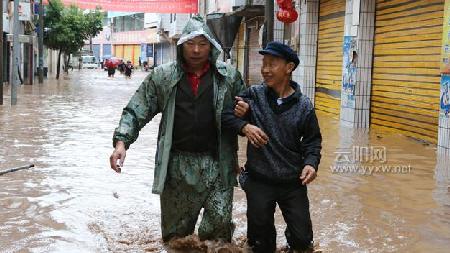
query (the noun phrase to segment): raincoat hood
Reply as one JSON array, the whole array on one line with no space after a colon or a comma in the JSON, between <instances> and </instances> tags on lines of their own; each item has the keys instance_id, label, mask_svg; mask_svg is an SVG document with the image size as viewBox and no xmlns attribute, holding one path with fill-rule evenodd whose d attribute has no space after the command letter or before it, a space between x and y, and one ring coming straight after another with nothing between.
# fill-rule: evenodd
<instances>
[{"instance_id":1,"label":"raincoat hood","mask_svg":"<svg viewBox=\"0 0 450 253\"><path fill-rule=\"evenodd\" d=\"M204 35L203 36L209 40L212 45L210 55L210 64L216 66L216 62L222 52L222 49L220 45L207 25L205 21L201 16L198 15L193 17L188 21L183 30L180 38L177 43L177 63L183 63L183 57L182 44L187 41L195 37Z\"/></svg>"}]
</instances>

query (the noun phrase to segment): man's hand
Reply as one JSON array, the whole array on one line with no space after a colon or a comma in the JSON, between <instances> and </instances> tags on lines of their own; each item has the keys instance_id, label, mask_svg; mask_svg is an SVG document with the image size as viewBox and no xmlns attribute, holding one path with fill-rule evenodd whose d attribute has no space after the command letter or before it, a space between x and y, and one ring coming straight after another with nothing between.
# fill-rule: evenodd
<instances>
[{"instance_id":1,"label":"man's hand","mask_svg":"<svg viewBox=\"0 0 450 253\"><path fill-rule=\"evenodd\" d=\"M259 128L258 127L251 124L246 124L242 129L242 133L247 137L249 141L254 147L259 148L266 144L268 144L267 143L269 139L265 132L263 131Z\"/></svg>"},{"instance_id":2,"label":"man's hand","mask_svg":"<svg viewBox=\"0 0 450 253\"><path fill-rule=\"evenodd\" d=\"M300 179L302 183L302 185L306 185L310 183L317 177L317 173L315 169L310 165L306 165L303 169L301 174Z\"/></svg>"},{"instance_id":3,"label":"man's hand","mask_svg":"<svg viewBox=\"0 0 450 253\"><path fill-rule=\"evenodd\" d=\"M116 145L115 149L110 157L110 163L111 169L112 169L118 173L122 172L121 171L121 167L123 167L123 164L126 156L126 152L125 145L123 141L118 141L116 144Z\"/></svg>"},{"instance_id":4,"label":"man's hand","mask_svg":"<svg viewBox=\"0 0 450 253\"><path fill-rule=\"evenodd\" d=\"M234 111L235 116L240 117L238 118L243 118L248 113L249 109L249 104L244 101L241 97L236 96L235 98L237 102L236 101L236 105Z\"/></svg>"},{"instance_id":5,"label":"man's hand","mask_svg":"<svg viewBox=\"0 0 450 253\"><path fill-rule=\"evenodd\" d=\"M234 171L236 175L238 175L243 171L243 167L240 167L237 163L234 168Z\"/></svg>"}]
</instances>

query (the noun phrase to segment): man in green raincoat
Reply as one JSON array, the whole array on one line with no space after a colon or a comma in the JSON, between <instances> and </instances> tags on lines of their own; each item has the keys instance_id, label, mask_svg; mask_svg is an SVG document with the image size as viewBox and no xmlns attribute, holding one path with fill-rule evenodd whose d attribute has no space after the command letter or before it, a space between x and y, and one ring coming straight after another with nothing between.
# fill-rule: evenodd
<instances>
[{"instance_id":1,"label":"man in green raincoat","mask_svg":"<svg viewBox=\"0 0 450 253\"><path fill-rule=\"evenodd\" d=\"M221 49L204 21L199 15L190 19L183 30L183 34L177 44L177 61L162 65L154 69L145 79L124 109L119 125L114 132L113 141L114 151L110 158L111 168L118 173L123 164L127 149L137 138L140 130L158 113L162 113L159 130L154 172L153 193L160 194L161 206L161 223L163 240L167 241L173 238L186 236L192 234L201 209L205 208L198 232L201 240L219 240L230 241L232 234L231 214L232 210L233 186L237 184L234 170L237 165L237 137L233 132L221 129L221 115L223 108L233 106L235 96L245 89L239 72L233 67L218 60Z\"/></svg>"}]
</instances>

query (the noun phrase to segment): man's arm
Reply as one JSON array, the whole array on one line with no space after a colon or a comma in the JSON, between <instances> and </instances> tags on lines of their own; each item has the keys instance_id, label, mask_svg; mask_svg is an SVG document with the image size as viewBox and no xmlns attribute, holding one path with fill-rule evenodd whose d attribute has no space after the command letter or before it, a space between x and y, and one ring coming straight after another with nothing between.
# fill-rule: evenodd
<instances>
[{"instance_id":1,"label":"man's arm","mask_svg":"<svg viewBox=\"0 0 450 253\"><path fill-rule=\"evenodd\" d=\"M235 105L234 110L235 115L241 118L242 118L248 114L249 110L250 109L248 103L239 95L241 94L245 92L246 92L247 88L242 79L242 77L239 71L236 71L235 77L234 79L232 93L232 97L237 100L236 101Z\"/></svg>"},{"instance_id":2,"label":"man's arm","mask_svg":"<svg viewBox=\"0 0 450 253\"><path fill-rule=\"evenodd\" d=\"M232 130L236 135L241 133L242 128L247 124L247 120L242 117L235 117L234 111L238 102L239 101L235 101L235 103L231 103L231 105L224 107L222 113L221 119L222 129ZM246 88L241 75L239 71L233 69L234 73L233 77L230 92L231 90L231 97L237 100L237 97L240 96L248 97L249 93L249 88Z\"/></svg>"},{"instance_id":3,"label":"man's arm","mask_svg":"<svg viewBox=\"0 0 450 253\"><path fill-rule=\"evenodd\" d=\"M115 147L117 142L119 140L124 142L126 149L137 139L139 132L159 111L155 85L151 77L147 77L136 91L125 108L123 110L119 125L115 130L113 138L113 146Z\"/></svg>"},{"instance_id":4,"label":"man's arm","mask_svg":"<svg viewBox=\"0 0 450 253\"><path fill-rule=\"evenodd\" d=\"M319 124L313 108L306 117L305 124L303 130L303 137L302 142L304 161L305 165L309 165L313 167L317 172L321 157L321 153L322 145L321 147L322 139Z\"/></svg>"},{"instance_id":5,"label":"man's arm","mask_svg":"<svg viewBox=\"0 0 450 253\"><path fill-rule=\"evenodd\" d=\"M248 88L244 90L239 94L235 95L235 103L232 103L232 105L224 108L223 110L221 119L222 123L222 128L225 129L233 131L233 133L237 135L239 134L243 135L242 130L243 127L248 123L249 119L247 112L246 115L242 117L237 116L235 113L235 109L236 105L239 101L238 102L238 97L247 102L250 97L250 88Z\"/></svg>"},{"instance_id":6,"label":"man's arm","mask_svg":"<svg viewBox=\"0 0 450 253\"><path fill-rule=\"evenodd\" d=\"M247 111L244 116L237 116L235 108L224 108L222 115L222 128L230 130L239 135L246 136L251 144L258 148L268 143L268 136L258 127L249 123L251 119ZM248 104L248 102L251 97L251 88L248 88L236 97L236 101L235 106L240 101L247 101L244 103Z\"/></svg>"},{"instance_id":7,"label":"man's arm","mask_svg":"<svg viewBox=\"0 0 450 253\"><path fill-rule=\"evenodd\" d=\"M234 82L232 96L236 101L234 108L234 114L239 117L242 118L246 116L249 112L250 111L250 107L244 98L245 97L244 93L246 92L247 88L242 79L242 77L239 71L236 71L235 80ZM248 94L250 93L245 93Z\"/></svg>"},{"instance_id":8,"label":"man's arm","mask_svg":"<svg viewBox=\"0 0 450 253\"><path fill-rule=\"evenodd\" d=\"M317 172L321 157L321 147L322 137L320 132L320 128L318 122L314 109L311 110L306 117L305 123L303 129L303 137L302 142L304 161L305 165L300 176L300 179L303 185L309 184L311 182L316 178Z\"/></svg>"},{"instance_id":9,"label":"man's arm","mask_svg":"<svg viewBox=\"0 0 450 253\"><path fill-rule=\"evenodd\" d=\"M131 99L128 104L123 110L119 125L115 130L113 137L113 145L115 149L110 157L110 162L111 168L117 172L120 172L120 168L123 164L126 155L126 151L133 142L138 138L139 132L159 111L155 85L150 74L140 86ZM117 163L120 160L119 168Z\"/></svg>"},{"instance_id":10,"label":"man's arm","mask_svg":"<svg viewBox=\"0 0 450 253\"><path fill-rule=\"evenodd\" d=\"M269 139L265 132L258 127L249 123L247 119L243 119L235 115L234 110L232 109L225 109L222 114L222 128L232 130L234 134L244 136L246 136L248 140L251 144L257 148L261 147L267 143Z\"/></svg>"},{"instance_id":11,"label":"man's arm","mask_svg":"<svg viewBox=\"0 0 450 253\"><path fill-rule=\"evenodd\" d=\"M119 141L116 142L115 148L113 152L110 157L110 163L111 169L112 169L118 173L122 172L121 171L121 168L123 165L126 155L126 151L124 142L119 140Z\"/></svg>"},{"instance_id":12,"label":"man's arm","mask_svg":"<svg viewBox=\"0 0 450 253\"><path fill-rule=\"evenodd\" d=\"M235 70L235 74L233 80L232 87L231 92L232 90L232 97L236 97L247 89L242 79L242 76L238 70Z\"/></svg>"}]
</instances>

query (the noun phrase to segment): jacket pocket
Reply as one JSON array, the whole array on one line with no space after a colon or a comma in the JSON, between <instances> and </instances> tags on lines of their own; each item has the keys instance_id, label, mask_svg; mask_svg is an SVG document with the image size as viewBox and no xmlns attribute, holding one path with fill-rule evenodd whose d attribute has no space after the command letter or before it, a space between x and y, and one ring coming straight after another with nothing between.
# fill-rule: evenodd
<instances>
[{"instance_id":1,"label":"jacket pocket","mask_svg":"<svg viewBox=\"0 0 450 253\"><path fill-rule=\"evenodd\" d=\"M249 177L248 173L249 172L245 170L245 169L241 171L238 178L239 183L241 187L245 192L246 190L246 186L248 182Z\"/></svg>"}]
</instances>

